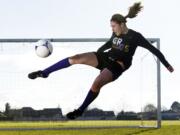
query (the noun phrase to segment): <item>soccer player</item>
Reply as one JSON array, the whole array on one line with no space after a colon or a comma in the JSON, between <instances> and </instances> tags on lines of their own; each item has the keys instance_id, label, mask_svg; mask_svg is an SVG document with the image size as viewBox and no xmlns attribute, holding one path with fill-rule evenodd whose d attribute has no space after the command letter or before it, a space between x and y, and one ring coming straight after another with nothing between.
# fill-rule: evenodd
<instances>
[{"instance_id":1,"label":"soccer player","mask_svg":"<svg viewBox=\"0 0 180 135\"><path fill-rule=\"evenodd\" d=\"M114 81L125 71L131 66L132 62L133 56L137 47L139 46L149 50L152 53L157 56L162 63L170 72L174 71L173 67L168 63L163 54L146 40L141 33L140 33L128 28L126 24L128 18L133 18L137 16L138 12L140 12L142 8L141 3L134 3L129 9L128 15L124 16L120 14L114 14L110 21L112 29L112 35L110 39L102 46L95 52L90 52L79 54L74 55L63 59L51 66L45 69L30 73L28 76L30 79L34 79L38 77L47 78L49 75L51 73L58 70L69 67L76 64L83 64L91 66L96 68L100 70L100 73L94 81L84 101L80 107L71 112L66 115L68 119L75 119L83 114L85 110L94 100L98 95L102 87L107 84Z\"/></svg>"}]
</instances>

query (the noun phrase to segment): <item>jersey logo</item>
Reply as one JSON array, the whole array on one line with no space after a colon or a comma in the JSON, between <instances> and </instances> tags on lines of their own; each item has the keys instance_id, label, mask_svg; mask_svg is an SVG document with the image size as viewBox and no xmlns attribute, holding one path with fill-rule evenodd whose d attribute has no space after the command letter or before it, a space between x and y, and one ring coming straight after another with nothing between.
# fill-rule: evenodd
<instances>
[{"instance_id":1,"label":"jersey logo","mask_svg":"<svg viewBox=\"0 0 180 135\"><path fill-rule=\"evenodd\" d=\"M120 50L123 50L125 45L121 42L123 41L122 38L117 38L116 36L113 40L113 44L112 47Z\"/></svg>"},{"instance_id":2,"label":"jersey logo","mask_svg":"<svg viewBox=\"0 0 180 135\"><path fill-rule=\"evenodd\" d=\"M129 52L129 45L125 45L124 50L124 52Z\"/></svg>"}]
</instances>

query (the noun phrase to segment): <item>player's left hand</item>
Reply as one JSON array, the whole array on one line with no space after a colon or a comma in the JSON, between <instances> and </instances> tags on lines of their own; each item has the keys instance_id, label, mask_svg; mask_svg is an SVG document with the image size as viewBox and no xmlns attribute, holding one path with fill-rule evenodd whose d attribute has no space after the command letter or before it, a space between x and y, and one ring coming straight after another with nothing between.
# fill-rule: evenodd
<instances>
[{"instance_id":1,"label":"player's left hand","mask_svg":"<svg viewBox=\"0 0 180 135\"><path fill-rule=\"evenodd\" d=\"M170 65L167 69L172 73L174 70L174 68Z\"/></svg>"}]
</instances>

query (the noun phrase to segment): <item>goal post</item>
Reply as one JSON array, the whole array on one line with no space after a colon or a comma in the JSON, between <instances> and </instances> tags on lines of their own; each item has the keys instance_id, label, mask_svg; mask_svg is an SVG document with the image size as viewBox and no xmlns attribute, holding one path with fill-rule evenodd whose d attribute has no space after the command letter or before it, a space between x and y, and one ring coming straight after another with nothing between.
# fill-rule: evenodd
<instances>
[{"instance_id":1,"label":"goal post","mask_svg":"<svg viewBox=\"0 0 180 135\"><path fill-rule=\"evenodd\" d=\"M161 71L160 62L158 58L156 62L157 66L156 71L157 71L156 80L156 87L157 93L156 91L157 97L157 102L156 100L157 106L157 114L156 125L154 126L148 126L144 125L136 126L110 126L110 128L130 127L150 128L161 128ZM105 38L44 38L42 39L47 39L51 41L52 42L60 43L65 42L69 43L82 42L86 43L91 42L105 42L109 39ZM38 38L21 38L17 39L16 38L12 39L0 39L0 44L7 43L33 43L38 41L40 39ZM160 50L160 39L158 38L147 38L147 40L151 43L156 44L156 48ZM108 126L96 126L96 128L105 128L109 128ZM86 128L93 128L93 126L89 126L91 127L83 127ZM58 127L53 127L56 128ZM73 128L75 128L74 126ZM45 129L47 129L46 127Z\"/></svg>"}]
</instances>

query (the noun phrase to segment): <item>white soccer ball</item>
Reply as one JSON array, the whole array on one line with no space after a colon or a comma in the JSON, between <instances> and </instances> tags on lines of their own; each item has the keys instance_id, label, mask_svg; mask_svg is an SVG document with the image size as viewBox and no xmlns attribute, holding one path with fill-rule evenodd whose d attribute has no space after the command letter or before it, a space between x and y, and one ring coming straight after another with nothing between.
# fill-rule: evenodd
<instances>
[{"instance_id":1,"label":"white soccer ball","mask_svg":"<svg viewBox=\"0 0 180 135\"><path fill-rule=\"evenodd\" d=\"M35 45L35 51L37 55L38 56L42 58L48 57L48 56L52 54L53 48L53 47L50 41L45 39L42 39L38 41Z\"/></svg>"}]
</instances>

